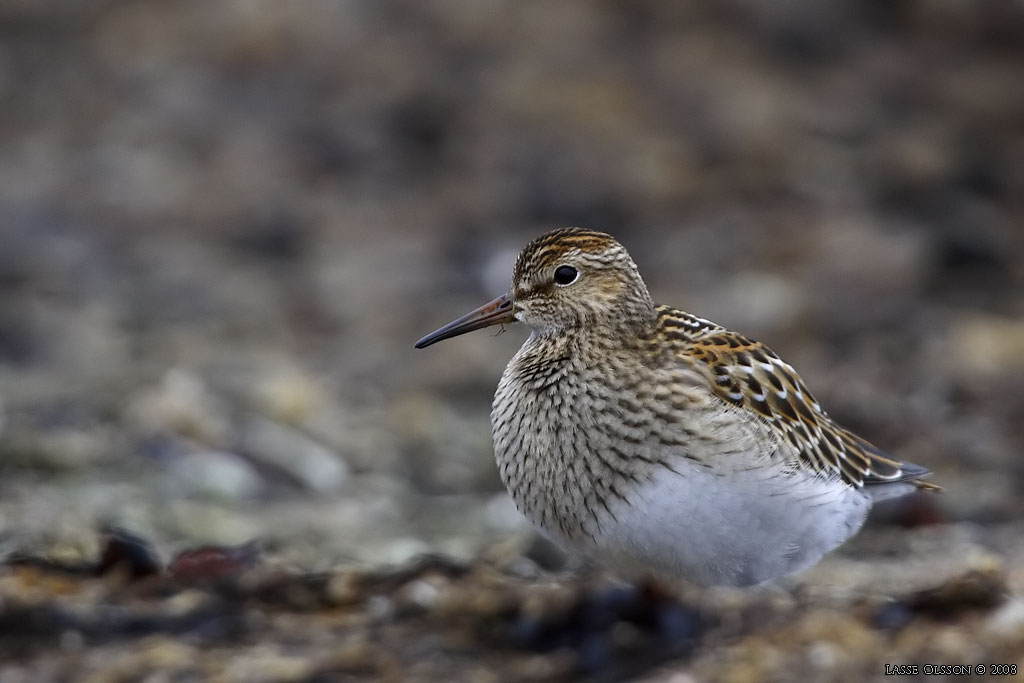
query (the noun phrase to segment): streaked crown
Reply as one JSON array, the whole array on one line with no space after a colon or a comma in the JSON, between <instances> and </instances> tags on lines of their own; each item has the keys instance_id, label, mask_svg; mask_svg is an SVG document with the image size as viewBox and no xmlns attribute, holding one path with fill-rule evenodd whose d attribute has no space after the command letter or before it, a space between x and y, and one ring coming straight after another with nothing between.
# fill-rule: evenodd
<instances>
[{"instance_id":1,"label":"streaked crown","mask_svg":"<svg viewBox=\"0 0 1024 683\"><path fill-rule=\"evenodd\" d=\"M517 259L510 294L515 306L517 319L540 331L556 331L586 325L609 325L613 327L646 323L654 320L654 304L634 262L624 247L609 234L578 228L562 228L543 235L527 245Z\"/></svg>"}]
</instances>

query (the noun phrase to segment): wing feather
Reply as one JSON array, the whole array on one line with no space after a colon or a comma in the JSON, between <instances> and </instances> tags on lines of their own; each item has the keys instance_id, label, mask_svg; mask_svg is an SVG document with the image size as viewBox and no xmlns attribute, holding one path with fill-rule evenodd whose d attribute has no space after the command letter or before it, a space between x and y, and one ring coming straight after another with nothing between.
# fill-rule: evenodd
<instances>
[{"instance_id":1,"label":"wing feather","mask_svg":"<svg viewBox=\"0 0 1024 683\"><path fill-rule=\"evenodd\" d=\"M917 480L931 472L924 468L893 458L877 447L835 423L820 406L795 370L768 347L714 323L665 306L657 308L660 327L678 351L704 371L709 378L712 391L726 403L743 408L772 427L795 451L799 466L824 475L838 474L845 482L854 487L908 481L921 488L938 489L935 485Z\"/></svg>"}]
</instances>

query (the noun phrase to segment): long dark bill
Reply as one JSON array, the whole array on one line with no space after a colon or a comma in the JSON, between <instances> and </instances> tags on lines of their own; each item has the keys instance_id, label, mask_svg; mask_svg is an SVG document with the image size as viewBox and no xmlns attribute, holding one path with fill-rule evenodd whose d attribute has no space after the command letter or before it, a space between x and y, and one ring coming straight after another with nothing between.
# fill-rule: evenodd
<instances>
[{"instance_id":1,"label":"long dark bill","mask_svg":"<svg viewBox=\"0 0 1024 683\"><path fill-rule=\"evenodd\" d=\"M437 342L489 326L514 322L514 309L510 296L506 294L491 301L425 336L415 343L415 347L421 349Z\"/></svg>"}]
</instances>

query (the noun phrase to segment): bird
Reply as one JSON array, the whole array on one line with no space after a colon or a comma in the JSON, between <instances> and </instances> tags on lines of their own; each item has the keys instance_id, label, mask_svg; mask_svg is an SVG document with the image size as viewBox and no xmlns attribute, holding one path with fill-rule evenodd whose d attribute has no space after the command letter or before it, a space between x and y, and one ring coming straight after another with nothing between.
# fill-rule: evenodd
<instances>
[{"instance_id":1,"label":"bird","mask_svg":"<svg viewBox=\"0 0 1024 683\"><path fill-rule=\"evenodd\" d=\"M509 291L420 339L417 348L490 326L520 322L529 327L531 333L504 370L495 393L491 411L492 435L499 474L520 512L545 535L569 552L629 575L669 577L701 586L747 586L763 584L810 567L860 530L873 503L917 490L941 490L925 480L929 469L894 458L831 419L793 368L765 345L701 317L654 302L629 252L610 234L582 228L560 228L534 239L518 254Z\"/></svg>"}]
</instances>

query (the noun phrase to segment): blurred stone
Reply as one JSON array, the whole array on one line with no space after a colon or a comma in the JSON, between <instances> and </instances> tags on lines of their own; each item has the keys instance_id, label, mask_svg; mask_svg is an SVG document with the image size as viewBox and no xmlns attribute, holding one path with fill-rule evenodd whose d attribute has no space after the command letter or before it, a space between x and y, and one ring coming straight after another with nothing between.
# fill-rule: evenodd
<instances>
[{"instance_id":1,"label":"blurred stone","mask_svg":"<svg viewBox=\"0 0 1024 683\"><path fill-rule=\"evenodd\" d=\"M5 433L0 433L0 456L7 464L50 469L73 469L94 466L114 461L118 458L124 446L120 435L109 425L97 424L64 425L51 427L32 424L17 424L8 426Z\"/></svg>"},{"instance_id":2,"label":"blurred stone","mask_svg":"<svg viewBox=\"0 0 1024 683\"><path fill-rule=\"evenodd\" d=\"M966 276L991 279L997 281L1006 275L1009 268L1009 248L993 225L996 221L992 207L981 202L962 201L956 205L965 217L936 235L933 250L937 280L950 280L954 283L966 281ZM936 282L940 285L949 283Z\"/></svg>"},{"instance_id":3,"label":"blurred stone","mask_svg":"<svg viewBox=\"0 0 1024 683\"><path fill-rule=\"evenodd\" d=\"M300 425L305 423L318 405L323 403L322 393L312 377L298 369L288 368L269 373L260 380L255 390L258 407L270 418L291 425Z\"/></svg>"},{"instance_id":4,"label":"blurred stone","mask_svg":"<svg viewBox=\"0 0 1024 683\"><path fill-rule=\"evenodd\" d=\"M190 498L173 498L165 512L165 517L158 521L163 525L172 527L174 536L190 544L205 544L219 546L241 545L262 537L267 533L266 521L253 511L253 507L242 507L237 504L226 506L216 499Z\"/></svg>"},{"instance_id":5,"label":"blurred stone","mask_svg":"<svg viewBox=\"0 0 1024 683\"><path fill-rule=\"evenodd\" d=\"M914 617L913 611L903 602L897 601L885 603L876 610L872 616L872 624L879 629L889 631L896 631L906 626L911 623Z\"/></svg>"},{"instance_id":6,"label":"blurred stone","mask_svg":"<svg viewBox=\"0 0 1024 683\"><path fill-rule=\"evenodd\" d=\"M225 444L230 431L225 406L220 398L215 396L201 378L185 369L175 368L166 372L158 385L148 388L131 403L130 411L144 428L151 431L169 431L211 445Z\"/></svg>"},{"instance_id":7,"label":"blurred stone","mask_svg":"<svg viewBox=\"0 0 1024 683\"><path fill-rule=\"evenodd\" d=\"M494 494L487 503L483 513L489 526L498 532L507 533L511 531L520 531L533 528L527 519L520 513L510 495L505 492Z\"/></svg>"},{"instance_id":8,"label":"blurred stone","mask_svg":"<svg viewBox=\"0 0 1024 683\"><path fill-rule=\"evenodd\" d=\"M178 495L215 499L234 500L254 497L261 493L265 486L263 479L250 463L234 453L208 450L186 454L175 458L169 465L168 472L172 478L170 485Z\"/></svg>"},{"instance_id":9,"label":"blurred stone","mask_svg":"<svg viewBox=\"0 0 1024 683\"><path fill-rule=\"evenodd\" d=\"M244 421L240 431L240 446L245 453L259 462L277 468L306 489L320 493L336 493L345 485L349 476L349 467L342 457L300 431L269 419L257 416L251 416Z\"/></svg>"},{"instance_id":10,"label":"blurred stone","mask_svg":"<svg viewBox=\"0 0 1024 683\"><path fill-rule=\"evenodd\" d=\"M326 589L326 597L333 604L344 606L360 602L362 595L362 587L361 576L353 571L341 571L335 573L330 577Z\"/></svg>"},{"instance_id":11,"label":"blurred stone","mask_svg":"<svg viewBox=\"0 0 1024 683\"><path fill-rule=\"evenodd\" d=\"M162 564L153 546L145 539L122 529L112 528L103 533L103 544L100 558L96 568L97 574L119 573L131 579L139 579L159 574L162 570Z\"/></svg>"},{"instance_id":12,"label":"blurred stone","mask_svg":"<svg viewBox=\"0 0 1024 683\"><path fill-rule=\"evenodd\" d=\"M430 577L430 579L418 579L410 582L402 587L397 597L399 604L399 609L406 613L429 610L437 604L442 590L448 583L439 577Z\"/></svg>"},{"instance_id":13,"label":"blurred stone","mask_svg":"<svg viewBox=\"0 0 1024 683\"><path fill-rule=\"evenodd\" d=\"M951 352L955 361L950 368L957 376L974 380L978 377L999 377L1016 373L1024 377L1024 320L975 312L970 312L954 317L948 338Z\"/></svg>"},{"instance_id":14,"label":"blurred stone","mask_svg":"<svg viewBox=\"0 0 1024 683\"><path fill-rule=\"evenodd\" d=\"M386 566L397 566L408 562L412 559L430 552L431 548L429 544L420 539L411 537L389 539L379 548L375 558L376 562Z\"/></svg>"},{"instance_id":15,"label":"blurred stone","mask_svg":"<svg viewBox=\"0 0 1024 683\"><path fill-rule=\"evenodd\" d=\"M938 618L950 619L967 610L989 610L999 605L1006 599L1007 589L1004 575L999 566L990 566L985 568L975 569L951 578L939 586L921 591L909 596L905 600L913 611Z\"/></svg>"},{"instance_id":16,"label":"blurred stone","mask_svg":"<svg viewBox=\"0 0 1024 683\"><path fill-rule=\"evenodd\" d=\"M524 556L543 569L554 572L574 569L581 567L581 558L571 555L562 548L539 533L533 532L529 536L527 545L523 552Z\"/></svg>"},{"instance_id":17,"label":"blurred stone","mask_svg":"<svg viewBox=\"0 0 1024 683\"><path fill-rule=\"evenodd\" d=\"M180 552L168 563L167 573L177 581L206 581L238 576L257 565L262 559L259 547L254 543L248 543L241 546L208 546Z\"/></svg>"},{"instance_id":18,"label":"blurred stone","mask_svg":"<svg viewBox=\"0 0 1024 683\"><path fill-rule=\"evenodd\" d=\"M986 631L997 637L1024 637L1024 599L1018 596L1008 598L1002 606L993 612L987 621L985 627Z\"/></svg>"},{"instance_id":19,"label":"blurred stone","mask_svg":"<svg viewBox=\"0 0 1024 683\"><path fill-rule=\"evenodd\" d=\"M404 471L405 465L400 446L401 436L392 429L383 429L378 425L389 424L391 414L384 407L364 404L354 399L342 403L325 396L302 426L312 438L345 457L354 470L398 475Z\"/></svg>"}]
</instances>

